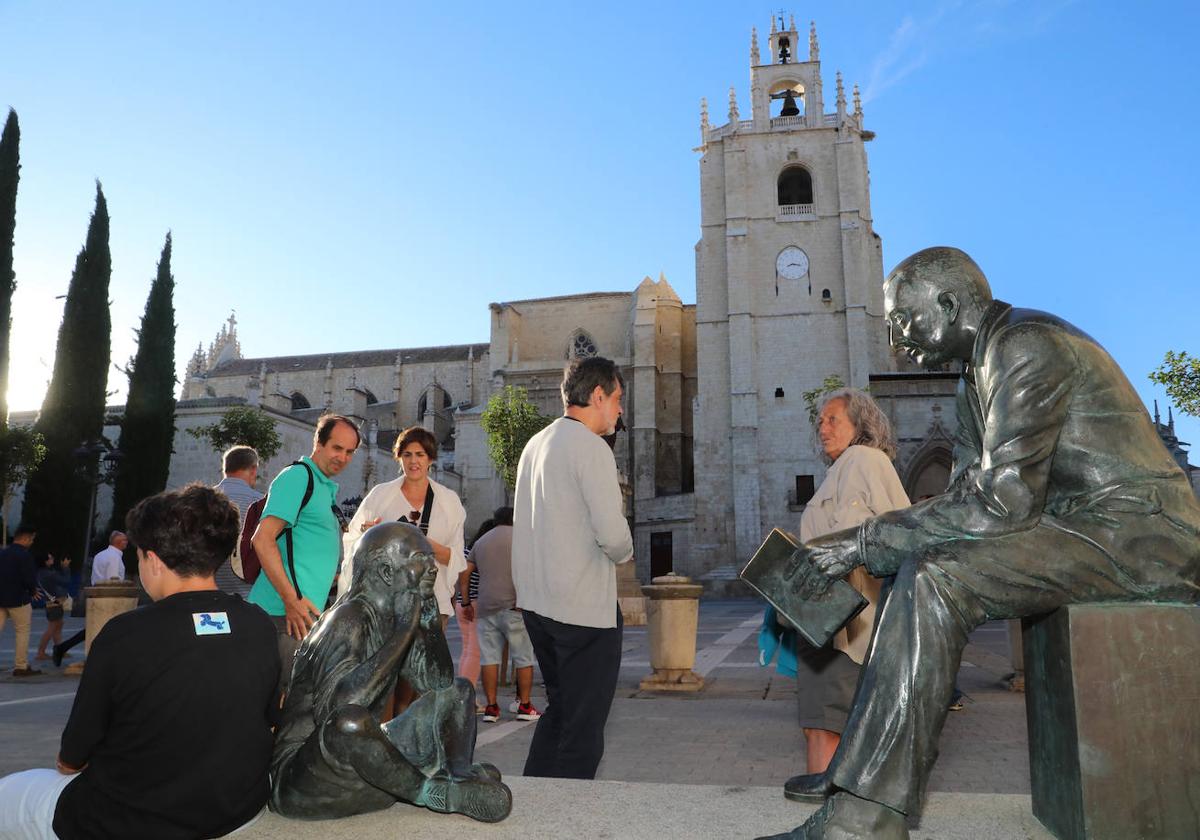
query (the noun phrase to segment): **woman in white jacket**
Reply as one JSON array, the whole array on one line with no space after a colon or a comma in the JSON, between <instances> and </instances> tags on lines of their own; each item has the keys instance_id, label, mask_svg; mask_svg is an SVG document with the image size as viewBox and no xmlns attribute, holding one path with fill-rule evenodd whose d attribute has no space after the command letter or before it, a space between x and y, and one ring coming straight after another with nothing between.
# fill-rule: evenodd
<instances>
[{"instance_id":1,"label":"woman in white jacket","mask_svg":"<svg viewBox=\"0 0 1200 840\"><path fill-rule=\"evenodd\" d=\"M458 576L466 567L464 548L465 511L456 493L428 477L429 466L437 459L437 441L429 431L421 427L411 427L401 432L392 450L401 467L401 477L375 486L362 501L350 523L344 539L344 558L338 585L339 596L348 589L352 576L353 550L363 532L382 521L406 521L420 528L430 542L437 565L435 591L444 630L449 616L454 614L453 593Z\"/></svg>"}]
</instances>

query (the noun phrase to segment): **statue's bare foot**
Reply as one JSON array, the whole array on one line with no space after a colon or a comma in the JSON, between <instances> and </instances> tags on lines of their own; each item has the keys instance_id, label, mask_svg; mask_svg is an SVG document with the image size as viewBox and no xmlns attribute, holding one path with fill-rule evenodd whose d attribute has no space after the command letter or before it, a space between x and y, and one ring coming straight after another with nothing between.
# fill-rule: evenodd
<instances>
[{"instance_id":1,"label":"statue's bare foot","mask_svg":"<svg viewBox=\"0 0 1200 840\"><path fill-rule=\"evenodd\" d=\"M510 789L505 785L491 778L479 778L456 781L440 775L426 780L416 803L437 812L462 814L483 822L497 822L504 819L511 812L512 798Z\"/></svg>"},{"instance_id":2,"label":"statue's bare foot","mask_svg":"<svg viewBox=\"0 0 1200 840\"><path fill-rule=\"evenodd\" d=\"M908 840L909 834L903 814L878 803L856 797L846 792L838 792L833 796L803 824L790 832L758 840Z\"/></svg>"}]
</instances>

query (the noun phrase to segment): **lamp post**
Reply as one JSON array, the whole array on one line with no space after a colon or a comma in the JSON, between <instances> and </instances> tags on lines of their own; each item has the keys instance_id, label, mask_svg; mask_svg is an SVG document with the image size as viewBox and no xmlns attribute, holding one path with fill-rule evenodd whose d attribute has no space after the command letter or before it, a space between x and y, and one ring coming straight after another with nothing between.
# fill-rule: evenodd
<instances>
[{"instance_id":1,"label":"lamp post","mask_svg":"<svg viewBox=\"0 0 1200 840\"><path fill-rule=\"evenodd\" d=\"M99 485L110 483L115 478L123 453L103 439L96 439L85 442L72 452L78 462L77 473L80 478L87 482L90 488L89 497L89 509L86 523L82 556L82 562L86 564L93 536L95 509Z\"/></svg>"}]
</instances>

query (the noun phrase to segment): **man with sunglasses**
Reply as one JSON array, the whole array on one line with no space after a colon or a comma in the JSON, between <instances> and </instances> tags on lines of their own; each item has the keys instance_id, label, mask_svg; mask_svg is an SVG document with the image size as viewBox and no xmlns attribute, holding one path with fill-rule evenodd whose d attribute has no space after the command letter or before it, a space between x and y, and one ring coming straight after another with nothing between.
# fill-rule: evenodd
<instances>
[{"instance_id":1,"label":"man with sunglasses","mask_svg":"<svg viewBox=\"0 0 1200 840\"><path fill-rule=\"evenodd\" d=\"M262 570L247 599L263 608L275 623L279 636L283 687L288 683L294 653L323 608L338 568L342 527L336 508L337 484L333 479L350 463L360 442L359 430L352 420L340 414L322 415L316 426L312 453L281 471L271 483L262 517L252 539Z\"/></svg>"}]
</instances>

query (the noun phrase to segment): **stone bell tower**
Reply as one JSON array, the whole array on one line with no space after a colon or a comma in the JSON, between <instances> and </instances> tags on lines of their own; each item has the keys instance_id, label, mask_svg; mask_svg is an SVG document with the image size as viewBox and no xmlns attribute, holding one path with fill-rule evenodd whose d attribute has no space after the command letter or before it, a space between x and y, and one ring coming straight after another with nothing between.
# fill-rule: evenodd
<instances>
[{"instance_id":1,"label":"stone bell tower","mask_svg":"<svg viewBox=\"0 0 1200 840\"><path fill-rule=\"evenodd\" d=\"M848 384L865 388L871 373L893 369L883 318L881 241L872 228L865 143L875 136L865 129L857 87L849 109L840 74L836 77L834 110L825 110L818 40L814 25L802 43L793 18L786 26L782 17L772 19L765 55L760 54L757 31L751 32L749 106L745 114L739 109L736 88L729 89L728 120L722 125L710 124L707 103L702 101L700 146L701 238L697 246L697 335L699 387L695 421L696 515L692 541L694 572L746 562L772 526L796 529L808 488L824 474L802 395L833 374Z\"/></svg>"}]
</instances>

